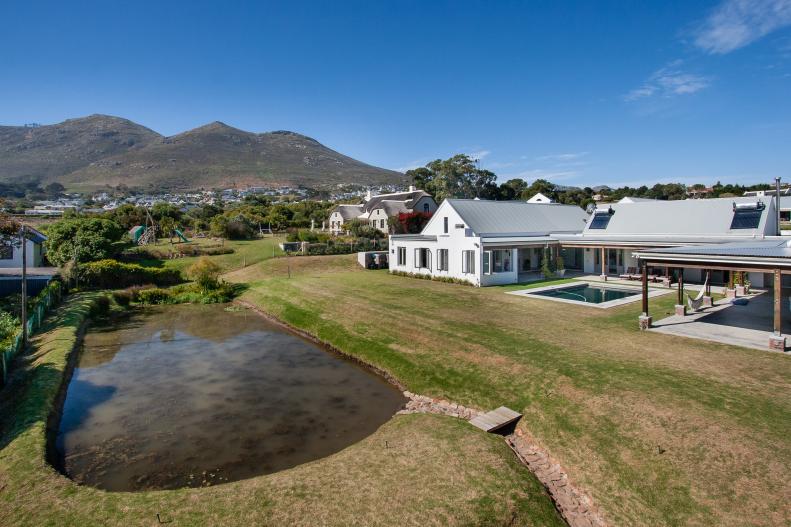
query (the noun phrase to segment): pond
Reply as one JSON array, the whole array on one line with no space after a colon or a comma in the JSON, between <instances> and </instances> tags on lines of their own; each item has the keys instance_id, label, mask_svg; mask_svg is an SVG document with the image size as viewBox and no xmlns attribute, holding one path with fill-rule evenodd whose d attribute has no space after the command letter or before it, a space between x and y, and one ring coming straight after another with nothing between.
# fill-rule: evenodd
<instances>
[{"instance_id":1,"label":"pond","mask_svg":"<svg viewBox=\"0 0 791 527\"><path fill-rule=\"evenodd\" d=\"M293 334L247 310L235 311L222 306L180 305L141 310L107 327L93 326L88 330L66 393L54 447L54 464L76 482L112 491L129 491L206 486L278 471L329 455L370 435L404 405L405 397L392 385L366 369Z\"/></svg>"}]
</instances>

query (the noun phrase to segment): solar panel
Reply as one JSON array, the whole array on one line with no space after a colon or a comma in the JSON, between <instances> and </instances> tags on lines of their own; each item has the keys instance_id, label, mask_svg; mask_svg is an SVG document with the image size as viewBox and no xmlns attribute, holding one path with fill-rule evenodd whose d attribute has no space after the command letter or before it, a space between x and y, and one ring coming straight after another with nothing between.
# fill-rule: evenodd
<instances>
[{"instance_id":1,"label":"solar panel","mask_svg":"<svg viewBox=\"0 0 791 527\"><path fill-rule=\"evenodd\" d=\"M758 227L760 222L761 216L763 209L750 209L742 210L738 209L735 210L730 229L754 229Z\"/></svg>"},{"instance_id":2,"label":"solar panel","mask_svg":"<svg viewBox=\"0 0 791 527\"><path fill-rule=\"evenodd\" d=\"M593 217L590 224L589 229L606 229L611 218L611 214L607 213L596 213Z\"/></svg>"}]
</instances>

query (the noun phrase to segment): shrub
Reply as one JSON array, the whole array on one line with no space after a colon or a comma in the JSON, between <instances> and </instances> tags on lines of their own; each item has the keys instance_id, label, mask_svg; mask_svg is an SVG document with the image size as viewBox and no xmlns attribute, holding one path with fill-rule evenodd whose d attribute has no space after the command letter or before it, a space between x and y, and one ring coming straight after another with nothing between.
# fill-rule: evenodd
<instances>
[{"instance_id":1,"label":"shrub","mask_svg":"<svg viewBox=\"0 0 791 527\"><path fill-rule=\"evenodd\" d=\"M87 263L79 267L78 274L80 282L91 286L111 289L150 283L161 286L166 285L171 285L181 282L181 277L178 270L146 267L136 264L124 263L109 259L99 261Z\"/></svg>"},{"instance_id":2,"label":"shrub","mask_svg":"<svg viewBox=\"0 0 791 527\"><path fill-rule=\"evenodd\" d=\"M160 288L152 288L150 289L143 289L138 292L137 297L138 301L143 304L155 305L156 304L166 304L171 302L172 296L169 290Z\"/></svg>"},{"instance_id":3,"label":"shrub","mask_svg":"<svg viewBox=\"0 0 791 527\"><path fill-rule=\"evenodd\" d=\"M119 306L126 307L130 304L133 298L133 293L128 289L123 290L114 291L112 295L114 300Z\"/></svg>"},{"instance_id":4,"label":"shrub","mask_svg":"<svg viewBox=\"0 0 791 527\"><path fill-rule=\"evenodd\" d=\"M212 289L216 289L218 285L218 279L221 271L221 267L207 257L202 257L188 269L188 276L196 282L201 289L205 292Z\"/></svg>"},{"instance_id":5,"label":"shrub","mask_svg":"<svg viewBox=\"0 0 791 527\"><path fill-rule=\"evenodd\" d=\"M101 295L96 298L90 309L91 316L96 316L103 315L109 312L110 306L110 298L105 295Z\"/></svg>"},{"instance_id":6,"label":"shrub","mask_svg":"<svg viewBox=\"0 0 791 527\"><path fill-rule=\"evenodd\" d=\"M8 344L17 332L22 328L18 318L5 311L0 311L0 345L4 346Z\"/></svg>"},{"instance_id":7,"label":"shrub","mask_svg":"<svg viewBox=\"0 0 791 527\"><path fill-rule=\"evenodd\" d=\"M71 260L75 259L79 262L87 262L110 257L115 251L114 242L120 239L123 234L123 229L116 222L101 218L78 218L74 219L65 219L51 225L47 232L48 239L45 243L47 248L47 258L56 265L60 266Z\"/></svg>"},{"instance_id":8,"label":"shrub","mask_svg":"<svg viewBox=\"0 0 791 527\"><path fill-rule=\"evenodd\" d=\"M451 277L439 276L433 276L429 274L421 273L412 273L401 271L391 271L391 274L398 276L434 281L474 286L475 284L468 280Z\"/></svg>"}]
</instances>

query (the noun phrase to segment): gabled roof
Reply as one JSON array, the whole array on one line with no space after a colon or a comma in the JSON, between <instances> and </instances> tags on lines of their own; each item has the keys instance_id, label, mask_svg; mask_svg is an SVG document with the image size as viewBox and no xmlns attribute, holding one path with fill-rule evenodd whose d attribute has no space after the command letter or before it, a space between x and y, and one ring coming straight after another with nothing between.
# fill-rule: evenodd
<instances>
[{"instance_id":1,"label":"gabled roof","mask_svg":"<svg viewBox=\"0 0 791 527\"><path fill-rule=\"evenodd\" d=\"M363 205L356 205L340 204L332 211L340 214L344 221L359 217L364 212Z\"/></svg>"},{"instance_id":2,"label":"gabled roof","mask_svg":"<svg viewBox=\"0 0 791 527\"><path fill-rule=\"evenodd\" d=\"M410 209L407 207L405 202L401 201L384 200L379 203L378 208L382 208L387 216L393 216L402 213L407 213Z\"/></svg>"},{"instance_id":3,"label":"gabled roof","mask_svg":"<svg viewBox=\"0 0 791 527\"><path fill-rule=\"evenodd\" d=\"M363 205L365 211L369 212L379 207L382 201L398 201L403 202L406 209L413 209L418 200L425 196L430 197L428 193L422 190L411 191L385 194L374 196Z\"/></svg>"},{"instance_id":4,"label":"gabled roof","mask_svg":"<svg viewBox=\"0 0 791 527\"><path fill-rule=\"evenodd\" d=\"M771 235L776 233L766 231L768 221L774 210L771 198L737 197L730 198L684 200L666 201L662 200L627 203L614 203L602 208L597 208L597 212L603 212L610 208L613 213L604 229L591 229L593 222L589 222L581 237L638 236L666 236L693 237L700 236L709 237L738 235L742 236ZM765 205L758 226L753 229L730 229L734 216L734 204L751 204L760 201ZM773 219L769 225L775 224Z\"/></svg>"},{"instance_id":5,"label":"gabled roof","mask_svg":"<svg viewBox=\"0 0 791 527\"><path fill-rule=\"evenodd\" d=\"M470 229L479 236L488 235L517 235L559 233L579 233L585 226L588 214L579 207L572 205L529 203L521 201L501 201L458 199L449 199L445 202L456 211Z\"/></svg>"},{"instance_id":6,"label":"gabled roof","mask_svg":"<svg viewBox=\"0 0 791 527\"><path fill-rule=\"evenodd\" d=\"M28 239L34 243L40 244L47 240L47 236L42 233L36 229L28 225L26 229L28 234Z\"/></svg>"}]
</instances>

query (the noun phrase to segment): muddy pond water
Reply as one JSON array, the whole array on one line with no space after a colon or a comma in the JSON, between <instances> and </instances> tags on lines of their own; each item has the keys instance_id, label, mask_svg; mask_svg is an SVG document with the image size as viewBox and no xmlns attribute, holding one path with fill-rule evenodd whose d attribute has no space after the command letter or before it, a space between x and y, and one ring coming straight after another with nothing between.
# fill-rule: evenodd
<instances>
[{"instance_id":1,"label":"muddy pond water","mask_svg":"<svg viewBox=\"0 0 791 527\"><path fill-rule=\"evenodd\" d=\"M54 464L76 482L112 491L130 491L211 485L278 471L332 454L366 437L392 417L405 401L401 393L379 376L269 322L253 312L227 310L225 305L183 305L145 309L108 326L93 325L88 331L66 393L57 435L54 439Z\"/></svg>"}]
</instances>

